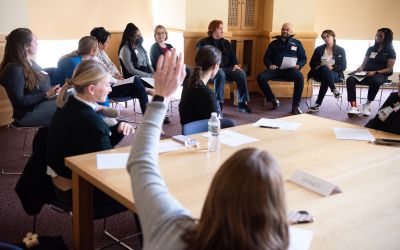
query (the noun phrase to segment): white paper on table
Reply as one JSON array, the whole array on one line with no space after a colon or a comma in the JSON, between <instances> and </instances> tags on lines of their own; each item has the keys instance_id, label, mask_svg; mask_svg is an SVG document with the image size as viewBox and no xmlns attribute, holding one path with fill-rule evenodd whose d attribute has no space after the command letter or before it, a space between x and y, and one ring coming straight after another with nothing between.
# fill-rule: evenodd
<instances>
[{"instance_id":1,"label":"white paper on table","mask_svg":"<svg viewBox=\"0 0 400 250\"><path fill-rule=\"evenodd\" d=\"M125 168L129 157L129 153L111 153L109 154L97 154L96 157L97 165L97 169L116 169Z\"/></svg>"},{"instance_id":2,"label":"white paper on table","mask_svg":"<svg viewBox=\"0 0 400 250\"><path fill-rule=\"evenodd\" d=\"M174 141L161 141L159 145L159 153L163 153L177 150L185 148L186 147L182 144Z\"/></svg>"},{"instance_id":3,"label":"white paper on table","mask_svg":"<svg viewBox=\"0 0 400 250\"><path fill-rule=\"evenodd\" d=\"M253 142L257 141L260 139L256 139L243 134L242 134L228 130L222 130L220 134L220 142L224 144L229 146L234 147ZM209 133L201 135L208 138L209 137Z\"/></svg>"},{"instance_id":4,"label":"white paper on table","mask_svg":"<svg viewBox=\"0 0 400 250\"><path fill-rule=\"evenodd\" d=\"M130 77L125 79L119 80L112 85L112 87L114 87L126 84L133 83L134 79L135 76Z\"/></svg>"},{"instance_id":5,"label":"white paper on table","mask_svg":"<svg viewBox=\"0 0 400 250\"><path fill-rule=\"evenodd\" d=\"M154 78L148 77L141 77L141 80L145 81L147 83L153 87L155 86Z\"/></svg>"},{"instance_id":6,"label":"white paper on table","mask_svg":"<svg viewBox=\"0 0 400 250\"><path fill-rule=\"evenodd\" d=\"M293 227L289 227L289 233L290 239L289 250L308 250L310 246L313 235L313 231L301 229L302 228Z\"/></svg>"},{"instance_id":7,"label":"white paper on table","mask_svg":"<svg viewBox=\"0 0 400 250\"><path fill-rule=\"evenodd\" d=\"M292 121L288 121L277 119L272 119L262 118L257 121L257 122L253 124L253 126L260 127L260 126L273 127L277 127L281 130L295 131L296 130L301 126L301 123Z\"/></svg>"},{"instance_id":8,"label":"white paper on table","mask_svg":"<svg viewBox=\"0 0 400 250\"><path fill-rule=\"evenodd\" d=\"M374 136L370 133L368 129L361 128L363 129L357 128L337 128L333 127L333 129L337 139L346 140L354 140L369 141L373 141L375 140Z\"/></svg>"},{"instance_id":9,"label":"white paper on table","mask_svg":"<svg viewBox=\"0 0 400 250\"><path fill-rule=\"evenodd\" d=\"M281 64L280 69L288 69L292 68L296 65L298 58L294 57L283 57L282 63Z\"/></svg>"}]
</instances>

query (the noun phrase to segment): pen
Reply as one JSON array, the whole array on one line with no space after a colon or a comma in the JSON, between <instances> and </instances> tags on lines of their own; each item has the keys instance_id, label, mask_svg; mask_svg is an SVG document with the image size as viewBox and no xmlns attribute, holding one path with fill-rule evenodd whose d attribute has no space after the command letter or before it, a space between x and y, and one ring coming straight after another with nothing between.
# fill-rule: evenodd
<instances>
[{"instance_id":1,"label":"pen","mask_svg":"<svg viewBox=\"0 0 400 250\"><path fill-rule=\"evenodd\" d=\"M277 129L279 129L279 127L273 126L260 125L259 127L264 128Z\"/></svg>"}]
</instances>

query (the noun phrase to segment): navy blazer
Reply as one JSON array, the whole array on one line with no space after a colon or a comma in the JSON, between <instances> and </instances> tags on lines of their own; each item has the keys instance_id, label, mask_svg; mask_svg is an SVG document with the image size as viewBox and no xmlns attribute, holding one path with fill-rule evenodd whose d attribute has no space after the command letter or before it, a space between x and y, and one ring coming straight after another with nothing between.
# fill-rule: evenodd
<instances>
[{"instance_id":1,"label":"navy blazer","mask_svg":"<svg viewBox=\"0 0 400 250\"><path fill-rule=\"evenodd\" d=\"M346 55L345 50L341 47L335 44L333 48L333 55L335 60L335 64L333 66L333 70L337 72L340 78L344 79L344 76L343 71L346 69L347 65ZM309 80L313 75L316 68L318 68L321 64L321 57L323 56L326 46L326 44L324 44L319 46L315 49L309 64L311 69L307 76Z\"/></svg>"}]
</instances>

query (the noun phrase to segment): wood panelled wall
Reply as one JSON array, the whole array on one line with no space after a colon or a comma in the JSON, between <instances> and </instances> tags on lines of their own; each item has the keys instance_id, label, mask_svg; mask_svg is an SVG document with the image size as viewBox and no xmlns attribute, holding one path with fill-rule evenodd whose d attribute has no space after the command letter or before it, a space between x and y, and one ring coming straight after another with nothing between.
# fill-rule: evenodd
<instances>
[{"instance_id":1,"label":"wood panelled wall","mask_svg":"<svg viewBox=\"0 0 400 250\"><path fill-rule=\"evenodd\" d=\"M255 77L248 79L249 91L252 92L261 92L256 81L256 76L265 69L263 58L266 49L274 36L281 34L277 32L259 32L256 34L250 34L252 36L257 37L257 45L255 49ZM310 69L309 64L308 64L315 47L315 40L318 34L314 32L297 32L295 38L301 41L305 49L307 58L307 62L301 71L303 74L305 80L305 84L303 94L304 98L306 96L307 80L307 74ZM207 36L205 32L184 32L184 44L185 64L193 68L197 42L202 38ZM292 97L293 93L293 86L294 85L282 82L272 82L271 86L277 97ZM224 37L229 40L232 36L236 35L229 32L225 32Z\"/></svg>"}]
</instances>

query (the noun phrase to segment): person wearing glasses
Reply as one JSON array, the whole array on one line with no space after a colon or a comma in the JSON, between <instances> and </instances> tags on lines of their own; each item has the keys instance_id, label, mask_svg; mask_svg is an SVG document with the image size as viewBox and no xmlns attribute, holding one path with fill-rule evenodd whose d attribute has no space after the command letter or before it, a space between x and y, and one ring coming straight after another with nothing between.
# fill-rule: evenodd
<instances>
[{"instance_id":1,"label":"person wearing glasses","mask_svg":"<svg viewBox=\"0 0 400 250\"><path fill-rule=\"evenodd\" d=\"M151 47L150 52L151 64L154 70L156 70L157 62L158 59L160 55L165 55L166 51L171 51L173 48L173 46L165 41L168 39L168 32L165 27L161 25L157 25L154 30L154 37L156 41Z\"/></svg>"},{"instance_id":2,"label":"person wearing glasses","mask_svg":"<svg viewBox=\"0 0 400 250\"><path fill-rule=\"evenodd\" d=\"M375 37L375 44L369 48L366 53L362 64L355 72L365 72L365 75L359 77L353 76L349 76L346 81L348 100L351 105L351 107L348 112L349 117L357 116L361 114L369 117L371 108L370 105L375 98L381 85L388 81L388 76L392 75L394 66L396 59L396 53L393 47L392 41L393 39L393 32L388 28L379 28ZM362 113L358 108L356 100L356 84L368 85L368 95L366 103L362 106Z\"/></svg>"}]
</instances>

